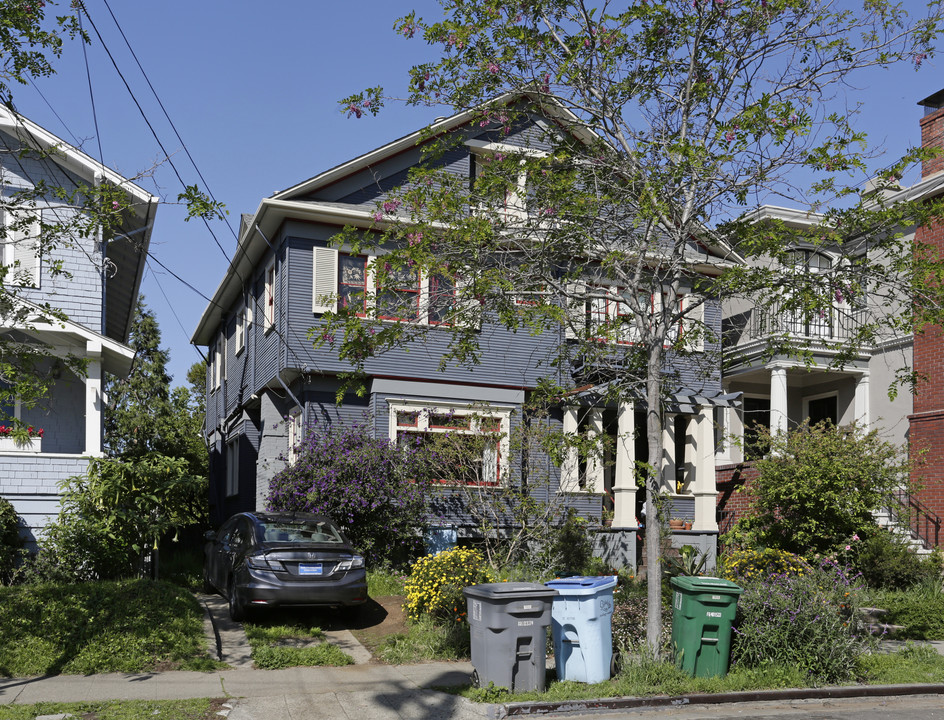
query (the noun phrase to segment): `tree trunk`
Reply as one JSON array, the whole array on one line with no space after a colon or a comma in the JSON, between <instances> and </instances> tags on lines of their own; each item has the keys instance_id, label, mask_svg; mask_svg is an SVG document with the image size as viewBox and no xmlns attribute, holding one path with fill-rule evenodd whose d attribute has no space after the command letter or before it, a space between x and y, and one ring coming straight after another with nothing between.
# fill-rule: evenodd
<instances>
[{"instance_id":1,"label":"tree trunk","mask_svg":"<svg viewBox=\"0 0 944 720\"><path fill-rule=\"evenodd\" d=\"M646 483L646 528L645 532L646 546L648 616L647 627L647 642L654 656L658 657L662 623L661 580L661 526L656 505L656 498L661 492L663 441L663 426L661 408L663 351L661 345L651 349L647 372L647 417L648 459L649 468Z\"/></svg>"}]
</instances>

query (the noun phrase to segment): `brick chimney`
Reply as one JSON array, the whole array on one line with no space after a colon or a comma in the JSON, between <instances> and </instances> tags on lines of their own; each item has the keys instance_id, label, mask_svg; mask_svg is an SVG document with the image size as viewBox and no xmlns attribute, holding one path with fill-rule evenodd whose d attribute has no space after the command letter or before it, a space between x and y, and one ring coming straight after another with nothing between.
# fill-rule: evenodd
<instances>
[{"instance_id":1,"label":"brick chimney","mask_svg":"<svg viewBox=\"0 0 944 720\"><path fill-rule=\"evenodd\" d=\"M920 122L922 147L935 147L940 148L944 147L944 89L943 89L917 103L925 108L923 117ZM922 179L944 170L944 155L922 162Z\"/></svg>"}]
</instances>

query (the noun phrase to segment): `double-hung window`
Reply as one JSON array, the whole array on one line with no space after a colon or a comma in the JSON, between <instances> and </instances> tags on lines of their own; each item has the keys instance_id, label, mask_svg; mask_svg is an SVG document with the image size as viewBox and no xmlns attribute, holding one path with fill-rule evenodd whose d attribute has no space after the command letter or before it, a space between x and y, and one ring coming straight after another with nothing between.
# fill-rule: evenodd
<instances>
[{"instance_id":1,"label":"double-hung window","mask_svg":"<svg viewBox=\"0 0 944 720\"><path fill-rule=\"evenodd\" d=\"M381 319L414 322L420 319L420 298L421 294L420 275L417 271L409 268L396 268L388 270L382 283L378 282L377 294L378 314Z\"/></svg>"},{"instance_id":2,"label":"double-hung window","mask_svg":"<svg viewBox=\"0 0 944 720\"><path fill-rule=\"evenodd\" d=\"M437 454L441 466L435 469L444 476L436 478L442 482L489 486L500 485L507 471L506 467L509 451L508 436L510 410L494 408L475 408L468 406L426 406L408 402L392 402L390 406L390 438L402 446L422 446L438 443Z\"/></svg>"},{"instance_id":3,"label":"double-hung window","mask_svg":"<svg viewBox=\"0 0 944 720\"><path fill-rule=\"evenodd\" d=\"M298 448L303 439L303 414L301 408L297 408L290 413L288 420L288 460L290 464L294 464L298 457Z\"/></svg>"}]
</instances>

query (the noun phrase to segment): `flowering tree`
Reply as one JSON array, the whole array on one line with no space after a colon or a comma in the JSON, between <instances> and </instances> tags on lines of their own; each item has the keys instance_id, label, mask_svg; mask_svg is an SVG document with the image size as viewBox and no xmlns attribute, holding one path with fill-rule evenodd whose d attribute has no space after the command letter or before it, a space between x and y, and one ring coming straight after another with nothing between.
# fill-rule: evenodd
<instances>
[{"instance_id":1,"label":"flowering tree","mask_svg":"<svg viewBox=\"0 0 944 720\"><path fill-rule=\"evenodd\" d=\"M430 23L411 12L395 26L407 38L419 37L442 51L439 59L410 69L409 104L444 104L469 113L469 124L488 131L500 149L478 158L473 183L444 171L442 159L464 137L441 137L431 130L425 139L426 163L376 208L376 233L349 233L340 239L359 249L371 244L391 251L377 272L379 287L414 269L440 279L453 295L451 352L442 362L478 362L482 321L560 339L542 360L579 384L607 381L612 400L644 401L650 469L662 467L664 399L679 386L671 371L679 358L697 359L720 344L701 316L704 298L730 299L742 295L761 305L784 297L790 312L814 318L837 291L860 298L879 287L883 297L911 297L920 290L925 303L886 303L890 311L853 338L850 346L875 337L881 322L906 328L939 316L941 278L940 262L913 254L894 229L940 212L929 205L887 206L847 189L869 167L865 139L843 101L846 82L862 69L904 62L919 66L932 50L942 12L937 2L911 19L900 4L883 0L839 4L826 0L673 0L613 4L605 0L442 0L444 18ZM358 373L370 356L417 337L426 330L406 323L381 323L382 303L365 318L342 309L313 334L316 342L332 342ZM846 210L830 210L800 236L785 224L769 223L761 233L741 216L747 202L779 196L813 207L838 197L851 201ZM787 247L801 241L815 245L838 243L850 260L821 275L779 272L775 263L740 264L747 257L787 261ZM650 643L655 650L661 625L659 523L646 524ZM343 99L342 108L356 117L379 112L386 98L379 86ZM661 479L651 471L646 488L647 517L654 518ZM534 118L550 118L524 145L520 131ZM887 188L919 150L889 170L877 189ZM614 301L620 310L588 319L588 307ZM430 311L442 312L442 299L430 293Z\"/></svg>"},{"instance_id":2,"label":"flowering tree","mask_svg":"<svg viewBox=\"0 0 944 720\"><path fill-rule=\"evenodd\" d=\"M297 449L297 460L271 479L267 506L270 510L310 512L327 515L338 523L358 550L374 563L405 560L418 548L426 518L425 484L416 481L422 471L415 448L402 449L387 440L371 438L365 425L357 424L349 426L317 427L311 430Z\"/></svg>"}]
</instances>

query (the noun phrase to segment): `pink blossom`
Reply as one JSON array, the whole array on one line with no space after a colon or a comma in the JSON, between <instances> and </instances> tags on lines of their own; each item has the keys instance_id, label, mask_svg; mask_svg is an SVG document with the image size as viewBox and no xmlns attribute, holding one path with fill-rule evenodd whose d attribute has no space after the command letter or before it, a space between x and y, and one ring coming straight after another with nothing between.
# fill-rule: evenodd
<instances>
[{"instance_id":1,"label":"pink blossom","mask_svg":"<svg viewBox=\"0 0 944 720\"><path fill-rule=\"evenodd\" d=\"M384 212L389 213L393 213L398 209L401 204L399 200L391 200L383 203L383 208Z\"/></svg>"},{"instance_id":2,"label":"pink blossom","mask_svg":"<svg viewBox=\"0 0 944 720\"><path fill-rule=\"evenodd\" d=\"M736 137L735 133L733 131L729 131L725 133L725 138L727 142L732 142Z\"/></svg>"},{"instance_id":3,"label":"pink blossom","mask_svg":"<svg viewBox=\"0 0 944 720\"><path fill-rule=\"evenodd\" d=\"M376 211L373 215L373 219L378 222L382 219L383 215L381 211Z\"/></svg>"},{"instance_id":4,"label":"pink blossom","mask_svg":"<svg viewBox=\"0 0 944 720\"><path fill-rule=\"evenodd\" d=\"M114 210L118 210L119 208L119 204L117 201L113 201L112 204L112 209Z\"/></svg>"},{"instance_id":5,"label":"pink blossom","mask_svg":"<svg viewBox=\"0 0 944 720\"><path fill-rule=\"evenodd\" d=\"M487 69L491 74L495 74L499 72L499 67L494 61L490 61L487 65Z\"/></svg>"},{"instance_id":6,"label":"pink blossom","mask_svg":"<svg viewBox=\"0 0 944 720\"><path fill-rule=\"evenodd\" d=\"M851 546L850 545L846 545L845 548L846 551L851 550Z\"/></svg>"},{"instance_id":7,"label":"pink blossom","mask_svg":"<svg viewBox=\"0 0 944 720\"><path fill-rule=\"evenodd\" d=\"M854 541L856 541L860 540L859 536L856 534L855 533L852 537L853 542Z\"/></svg>"},{"instance_id":8,"label":"pink blossom","mask_svg":"<svg viewBox=\"0 0 944 720\"><path fill-rule=\"evenodd\" d=\"M423 237L423 233L419 232L417 233L409 233L407 236L408 242L410 246L414 246L420 243Z\"/></svg>"}]
</instances>

